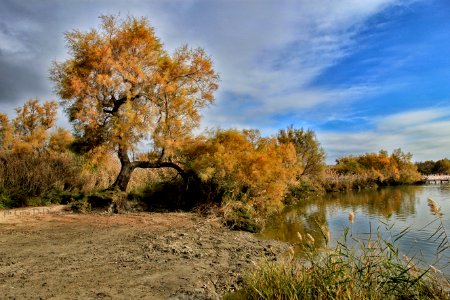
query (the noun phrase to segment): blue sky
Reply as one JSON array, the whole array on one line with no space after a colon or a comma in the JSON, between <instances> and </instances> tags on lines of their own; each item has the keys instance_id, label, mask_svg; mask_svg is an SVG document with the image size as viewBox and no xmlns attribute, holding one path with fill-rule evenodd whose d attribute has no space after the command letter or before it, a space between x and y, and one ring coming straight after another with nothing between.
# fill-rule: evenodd
<instances>
[{"instance_id":1,"label":"blue sky","mask_svg":"<svg viewBox=\"0 0 450 300\"><path fill-rule=\"evenodd\" d=\"M67 57L63 33L76 28L84 31L99 25L99 14L146 16L169 51L184 44L203 47L213 58L216 70L221 74L220 90L216 93L216 103L204 111L202 127L243 128L258 128L267 136L291 124L298 128L310 128L315 131L331 163L339 156L399 148L414 153L414 160L439 159L450 155L450 2L443 0L299 0L295 1L255 0L190 0L118 1L0 0L0 111L13 115L13 109L30 98L38 97L42 100L58 99L52 92L52 84L48 79L48 70L53 60L60 61ZM60 126L69 126L61 114Z\"/></svg>"}]
</instances>

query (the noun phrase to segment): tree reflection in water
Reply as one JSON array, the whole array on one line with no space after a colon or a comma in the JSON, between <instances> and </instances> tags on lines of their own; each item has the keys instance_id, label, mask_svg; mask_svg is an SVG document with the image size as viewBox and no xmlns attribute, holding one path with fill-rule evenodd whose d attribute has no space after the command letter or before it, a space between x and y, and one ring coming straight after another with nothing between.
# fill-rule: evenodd
<instances>
[{"instance_id":1,"label":"tree reflection in water","mask_svg":"<svg viewBox=\"0 0 450 300\"><path fill-rule=\"evenodd\" d=\"M288 242L292 244L299 244L297 232L304 236L308 233L312 235L315 240L315 245L316 249L320 249L325 247L325 241L322 232L329 229L332 233L331 240L338 238L340 236L332 236L341 233L343 228L350 225L348 221L348 215L351 210L357 212L354 218L378 218L395 222L397 220L404 220L409 216L416 214L416 193L423 188L419 186L405 186L366 191L328 194L324 196L301 201L295 206L288 207L280 214L273 216L269 221L267 227L262 234L263 238L277 239ZM295 250L298 254L301 248L297 246ZM329 219L333 219L331 223Z\"/></svg>"}]
</instances>

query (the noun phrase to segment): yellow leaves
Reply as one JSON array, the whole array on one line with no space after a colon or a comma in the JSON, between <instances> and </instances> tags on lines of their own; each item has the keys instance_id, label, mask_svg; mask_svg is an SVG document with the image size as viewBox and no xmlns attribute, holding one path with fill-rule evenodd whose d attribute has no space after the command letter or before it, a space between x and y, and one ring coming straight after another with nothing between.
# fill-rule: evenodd
<instances>
[{"instance_id":1,"label":"yellow leaves","mask_svg":"<svg viewBox=\"0 0 450 300\"><path fill-rule=\"evenodd\" d=\"M168 94L172 94L176 92L177 90L177 85L175 83L172 83L165 85L163 88L164 93Z\"/></svg>"},{"instance_id":2,"label":"yellow leaves","mask_svg":"<svg viewBox=\"0 0 450 300\"><path fill-rule=\"evenodd\" d=\"M94 93L101 90L113 93L110 89L113 85L117 86L126 81L136 82L145 82L151 74L150 68L156 65L156 61L162 51L160 42L154 35L153 29L149 26L145 19L138 20L131 17L122 21L113 16L101 16L102 23L101 30L94 30L85 33L77 31L73 31L66 34L67 43L73 57L61 65L56 64L52 70L52 78L56 83L58 92L62 98L74 100L80 97L85 97L87 92L92 98ZM117 74L122 82L116 82ZM70 85L62 84L67 81L71 81ZM91 82L90 78L95 78Z\"/></svg>"},{"instance_id":3,"label":"yellow leaves","mask_svg":"<svg viewBox=\"0 0 450 300\"><path fill-rule=\"evenodd\" d=\"M217 88L218 76L212 68L212 62L202 49L192 50L185 46L175 51L173 55L166 54L160 41L155 35L153 29L145 18L130 17L123 19L113 16L101 16L101 27L88 32L72 31L65 35L71 58L61 64L55 63L51 71L51 78L55 82L57 91L63 100L67 112L78 134L86 140L90 140L89 135L102 135L102 139L114 150L118 144L131 149L146 137L152 137L156 148L165 149L167 153L174 153L179 145L177 141L190 135L193 129L199 125L200 115L198 110L214 100L213 93Z\"/></svg>"},{"instance_id":4,"label":"yellow leaves","mask_svg":"<svg viewBox=\"0 0 450 300\"><path fill-rule=\"evenodd\" d=\"M209 93L202 93L201 97L209 102L211 102L215 99L214 98L213 94L208 92Z\"/></svg>"},{"instance_id":5,"label":"yellow leaves","mask_svg":"<svg viewBox=\"0 0 450 300\"><path fill-rule=\"evenodd\" d=\"M96 78L96 82L100 85L102 85L106 87L110 87L112 86L114 82L111 77L111 76L104 74L97 74Z\"/></svg>"},{"instance_id":6,"label":"yellow leaves","mask_svg":"<svg viewBox=\"0 0 450 300\"><path fill-rule=\"evenodd\" d=\"M296 129L291 126L286 129L280 130L277 136L278 143L286 145L291 144L296 150L298 174L301 176L308 176L317 178L323 176L324 166L325 154L316 138L314 132L310 130Z\"/></svg>"},{"instance_id":7,"label":"yellow leaves","mask_svg":"<svg viewBox=\"0 0 450 300\"><path fill-rule=\"evenodd\" d=\"M124 146L132 150L140 140L144 138L146 134L150 129L148 128L153 124L145 117L151 113L146 105L141 105L136 107L137 104L130 100L127 100L121 107L115 116L111 120L111 130L109 133L111 146L118 145Z\"/></svg>"},{"instance_id":8,"label":"yellow leaves","mask_svg":"<svg viewBox=\"0 0 450 300\"><path fill-rule=\"evenodd\" d=\"M216 169L212 167L206 167L199 175L200 179L205 182L211 180L216 172Z\"/></svg>"},{"instance_id":9,"label":"yellow leaves","mask_svg":"<svg viewBox=\"0 0 450 300\"><path fill-rule=\"evenodd\" d=\"M22 134L31 134L35 130L39 128L43 128L45 130L51 128L56 120L56 116L57 102L46 102L41 106L38 99L34 99L32 100L28 100L23 106L16 109L17 117L13 121L14 126L16 131Z\"/></svg>"},{"instance_id":10,"label":"yellow leaves","mask_svg":"<svg viewBox=\"0 0 450 300\"><path fill-rule=\"evenodd\" d=\"M417 170L417 167L410 161L411 157L409 153L404 153L399 149L397 149L389 156L386 151L381 151L378 153L367 153L363 155L352 157L352 156L340 158L337 162L335 169L342 174L353 174L367 177L371 180L378 183L413 183L418 181L421 177Z\"/></svg>"},{"instance_id":11,"label":"yellow leaves","mask_svg":"<svg viewBox=\"0 0 450 300\"><path fill-rule=\"evenodd\" d=\"M187 150L190 164L202 180L218 184L230 198L248 201L260 210L271 210L280 208L289 183L295 180L295 168L291 168L284 161L290 161L291 157L295 157L295 150L291 147L279 146L274 138L261 138L256 131L248 131L242 132L235 130L221 130L212 133L209 139L189 145L190 149Z\"/></svg>"},{"instance_id":12,"label":"yellow leaves","mask_svg":"<svg viewBox=\"0 0 450 300\"><path fill-rule=\"evenodd\" d=\"M392 166L391 172L392 170L392 176L395 181L398 181L400 178L400 174L399 170L397 166Z\"/></svg>"},{"instance_id":13,"label":"yellow leaves","mask_svg":"<svg viewBox=\"0 0 450 300\"><path fill-rule=\"evenodd\" d=\"M0 114L0 147L5 151L10 151L14 153L21 154L30 153L35 151L40 153L49 149L49 143L52 144L52 138L49 139L48 132L53 126L56 120L57 106L56 102L46 102L41 105L38 99L34 99L26 102L23 106L16 109L17 115L11 122L4 114ZM60 145L58 152L64 150L61 146L64 140L68 143L71 137L70 133L59 129L53 138L55 143Z\"/></svg>"},{"instance_id":14,"label":"yellow leaves","mask_svg":"<svg viewBox=\"0 0 450 300\"><path fill-rule=\"evenodd\" d=\"M12 146L12 152L18 154L23 154L30 153L34 150L33 147L30 143L22 141L23 140L15 140L15 141Z\"/></svg>"},{"instance_id":15,"label":"yellow leaves","mask_svg":"<svg viewBox=\"0 0 450 300\"><path fill-rule=\"evenodd\" d=\"M218 87L218 75L213 71L211 58L207 57L203 49L198 49L192 50L185 46L176 50L172 57L166 56L159 60L160 71L161 75L157 75L156 80L161 86L164 92L174 97L178 96L187 99L196 99L193 103L199 107L203 107L206 103L210 103L214 100L213 93Z\"/></svg>"},{"instance_id":16,"label":"yellow leaves","mask_svg":"<svg viewBox=\"0 0 450 300\"><path fill-rule=\"evenodd\" d=\"M51 134L49 141L49 149L55 152L64 152L74 140L74 137L66 130L62 128L58 128L55 132Z\"/></svg>"},{"instance_id":17,"label":"yellow leaves","mask_svg":"<svg viewBox=\"0 0 450 300\"><path fill-rule=\"evenodd\" d=\"M94 149L85 155L87 159L87 163L88 161L87 167L96 169L99 166L117 165L119 163L117 158L105 147L100 146Z\"/></svg>"},{"instance_id":18,"label":"yellow leaves","mask_svg":"<svg viewBox=\"0 0 450 300\"><path fill-rule=\"evenodd\" d=\"M38 147L40 143L46 139L46 131L52 127L56 120L56 114L57 104L54 102L47 102L40 106L38 99L34 99L26 102L23 106L16 109L17 115L13 122L14 130L17 136L21 136L22 139L26 139L34 147Z\"/></svg>"}]
</instances>

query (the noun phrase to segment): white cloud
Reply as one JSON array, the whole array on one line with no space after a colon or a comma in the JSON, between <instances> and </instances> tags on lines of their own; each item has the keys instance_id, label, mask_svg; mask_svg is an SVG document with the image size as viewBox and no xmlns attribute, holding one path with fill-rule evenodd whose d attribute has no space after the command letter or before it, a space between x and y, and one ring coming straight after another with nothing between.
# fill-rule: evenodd
<instances>
[{"instance_id":1,"label":"white cloud","mask_svg":"<svg viewBox=\"0 0 450 300\"><path fill-rule=\"evenodd\" d=\"M355 154L360 154L370 152L377 152L382 149L390 151L397 148L413 153L414 155L413 160L420 161L431 159L436 160L446 157L450 157L450 107L436 108L419 111L410 111L402 113L385 116L374 120L375 129L357 132L342 132L322 131L317 133L320 141L328 154L328 162L332 163L337 158L344 155Z\"/></svg>"},{"instance_id":2,"label":"white cloud","mask_svg":"<svg viewBox=\"0 0 450 300\"><path fill-rule=\"evenodd\" d=\"M24 51L26 48L21 41L14 38L8 35L4 32L0 31L0 40L1 42L0 47L0 51L3 55L7 55L16 54Z\"/></svg>"},{"instance_id":3,"label":"white cloud","mask_svg":"<svg viewBox=\"0 0 450 300\"><path fill-rule=\"evenodd\" d=\"M267 123L273 113L297 112L343 101L349 102L365 95L380 91L380 87L367 85L343 87L335 90L312 88L309 84L324 71L355 50L355 36L365 24L367 19L387 7L407 3L407 1L384 0L362 1L308 1L268 1L214 2L214 5L205 7L202 1L192 2L192 9L202 4L201 16L193 19L190 13L180 17L171 25L175 32L179 32L179 36L172 36L171 40L187 40L206 48L213 57L222 79L217 104L219 108L208 111L207 126L218 120L225 119L227 123L247 126L240 120L252 120L257 115L262 121L265 114ZM229 110L234 109L226 95L241 96L241 101L248 105L241 105L238 114ZM214 125L226 125L218 122ZM191 28L186 31L180 28Z\"/></svg>"},{"instance_id":4,"label":"white cloud","mask_svg":"<svg viewBox=\"0 0 450 300\"><path fill-rule=\"evenodd\" d=\"M379 129L387 129L399 127L415 126L430 122L450 115L449 108L445 107L441 109L426 109L419 111L412 111L404 112L392 115L382 118L379 123Z\"/></svg>"}]
</instances>

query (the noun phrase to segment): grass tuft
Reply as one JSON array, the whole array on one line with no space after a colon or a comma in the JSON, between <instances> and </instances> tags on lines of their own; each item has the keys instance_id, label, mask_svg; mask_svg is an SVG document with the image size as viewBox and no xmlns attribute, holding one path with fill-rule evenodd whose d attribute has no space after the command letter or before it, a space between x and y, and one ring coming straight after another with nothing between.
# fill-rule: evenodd
<instances>
[{"instance_id":1,"label":"grass tuft","mask_svg":"<svg viewBox=\"0 0 450 300\"><path fill-rule=\"evenodd\" d=\"M303 258L296 258L292 252L287 257L280 261L271 261L264 259L244 274L242 288L236 292L226 295L224 299L374 299L450 299L450 287L448 278L433 266L421 270L415 263L413 259L406 256L401 256L396 245L409 229L403 231L396 235L392 235L387 239L382 237L379 231L370 240L358 240L351 236L350 228L345 228L343 237L334 248L328 248L318 254L313 247L314 239L308 234L305 238L298 234L300 244L303 249ZM357 248L348 247L348 237L357 242ZM448 239L444 229L445 239L444 244L448 245ZM322 238L327 239L326 229ZM435 213L438 218L443 216ZM439 210L434 206L434 212Z\"/></svg>"}]
</instances>

